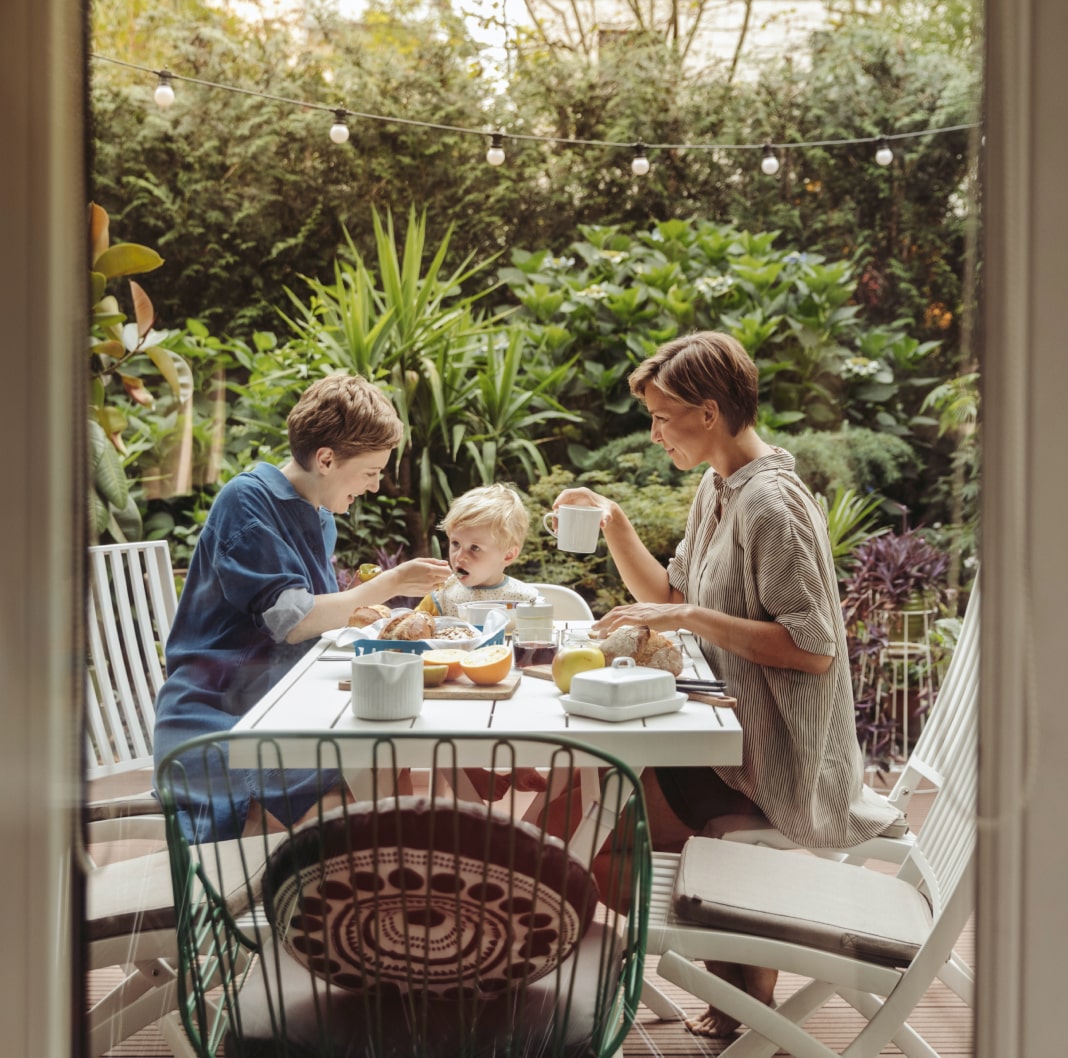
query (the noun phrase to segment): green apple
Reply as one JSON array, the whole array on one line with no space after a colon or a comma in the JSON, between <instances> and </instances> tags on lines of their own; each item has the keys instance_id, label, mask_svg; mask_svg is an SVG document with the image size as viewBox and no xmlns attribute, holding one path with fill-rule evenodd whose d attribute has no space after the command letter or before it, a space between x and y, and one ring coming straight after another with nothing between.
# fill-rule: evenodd
<instances>
[{"instance_id":1,"label":"green apple","mask_svg":"<svg viewBox=\"0 0 1068 1058\"><path fill-rule=\"evenodd\" d=\"M552 677L558 689L565 694L569 692L572 679L577 673L605 667L606 661L603 652L595 646L578 646L561 649L555 656L552 665Z\"/></svg>"}]
</instances>

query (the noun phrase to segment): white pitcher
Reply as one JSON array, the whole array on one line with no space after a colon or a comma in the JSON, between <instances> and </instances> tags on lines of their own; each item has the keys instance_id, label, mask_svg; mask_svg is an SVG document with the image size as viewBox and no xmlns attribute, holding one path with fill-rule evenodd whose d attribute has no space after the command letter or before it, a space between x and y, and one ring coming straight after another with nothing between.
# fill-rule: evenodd
<instances>
[{"instance_id":1,"label":"white pitcher","mask_svg":"<svg viewBox=\"0 0 1068 1058\"><path fill-rule=\"evenodd\" d=\"M418 716L423 706L423 662L420 654L391 651L379 651L354 657L351 664L351 699L352 711L357 718L368 720L402 720Z\"/></svg>"}]
</instances>

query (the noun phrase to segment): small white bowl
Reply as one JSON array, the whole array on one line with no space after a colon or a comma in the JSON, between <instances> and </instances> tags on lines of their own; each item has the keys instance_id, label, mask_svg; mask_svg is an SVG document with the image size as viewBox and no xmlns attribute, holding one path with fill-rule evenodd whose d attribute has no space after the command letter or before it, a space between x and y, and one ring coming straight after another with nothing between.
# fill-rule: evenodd
<instances>
[{"instance_id":1,"label":"small white bowl","mask_svg":"<svg viewBox=\"0 0 1068 1058\"><path fill-rule=\"evenodd\" d=\"M621 657L614 660L610 667L578 673L572 678L569 692L571 699L596 705L617 706L628 706L673 699L676 693L675 679L673 674L664 670L643 666L638 666L632 658Z\"/></svg>"}]
</instances>

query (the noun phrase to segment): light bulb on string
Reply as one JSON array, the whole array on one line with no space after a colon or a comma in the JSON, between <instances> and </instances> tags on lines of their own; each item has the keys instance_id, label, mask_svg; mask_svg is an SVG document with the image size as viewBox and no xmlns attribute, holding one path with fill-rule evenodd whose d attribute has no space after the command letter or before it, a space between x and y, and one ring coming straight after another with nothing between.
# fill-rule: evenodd
<instances>
[{"instance_id":1,"label":"light bulb on string","mask_svg":"<svg viewBox=\"0 0 1068 1058\"><path fill-rule=\"evenodd\" d=\"M774 175L779 171L780 165L779 161L773 149L770 144L766 143L763 146L763 156L761 162L761 168L764 174L769 175Z\"/></svg>"},{"instance_id":2,"label":"light bulb on string","mask_svg":"<svg viewBox=\"0 0 1068 1058\"><path fill-rule=\"evenodd\" d=\"M497 131L492 134L491 144L486 154L486 159L487 163L493 166L499 166L503 164L505 160L505 152L503 146L503 135Z\"/></svg>"},{"instance_id":3,"label":"light bulb on string","mask_svg":"<svg viewBox=\"0 0 1068 1058\"><path fill-rule=\"evenodd\" d=\"M168 70L164 69L158 73L159 82L154 92L154 101L161 109L165 109L171 106L175 99L175 94L172 83L172 75Z\"/></svg>"},{"instance_id":4,"label":"light bulb on string","mask_svg":"<svg viewBox=\"0 0 1068 1058\"><path fill-rule=\"evenodd\" d=\"M646 154L644 144L640 143L634 144L634 156L631 163L632 173L636 176L644 176L650 171L650 162Z\"/></svg>"},{"instance_id":5,"label":"light bulb on string","mask_svg":"<svg viewBox=\"0 0 1068 1058\"><path fill-rule=\"evenodd\" d=\"M334 111L334 122L331 127L329 133L331 141L340 145L346 143L349 139L350 135L350 131L346 122L346 112L342 108Z\"/></svg>"},{"instance_id":6,"label":"light bulb on string","mask_svg":"<svg viewBox=\"0 0 1068 1058\"><path fill-rule=\"evenodd\" d=\"M875 155L875 161L882 166L888 166L892 163L894 155L885 136L879 142Z\"/></svg>"}]
</instances>

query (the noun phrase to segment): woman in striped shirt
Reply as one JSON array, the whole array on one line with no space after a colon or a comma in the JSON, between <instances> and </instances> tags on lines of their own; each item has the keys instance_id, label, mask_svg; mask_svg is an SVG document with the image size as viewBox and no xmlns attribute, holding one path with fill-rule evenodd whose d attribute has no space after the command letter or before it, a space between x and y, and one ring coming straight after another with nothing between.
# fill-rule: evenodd
<instances>
[{"instance_id":1,"label":"woman in striped shirt","mask_svg":"<svg viewBox=\"0 0 1068 1058\"><path fill-rule=\"evenodd\" d=\"M900 826L899 813L863 784L863 763L855 731L851 676L831 548L823 513L794 471L793 457L761 440L755 429L758 404L757 368L742 346L728 335L705 331L667 343L632 373L630 387L652 416L651 437L682 471L709 464L690 512L686 531L666 569L650 553L617 503L585 488L564 490L553 504L594 504L606 511L601 528L624 583L638 602L613 609L594 626L607 632L621 626L639 624L661 631L687 629L696 635L715 674L724 679L736 699L744 736L743 763L738 767L645 769L643 777L655 847L675 851L693 834L716 837L764 818L797 844L807 847L848 847ZM771 1001L776 974L770 969L719 964L710 968L766 1002ZM708 1036L730 1035L738 1024L712 1007L690 1030Z\"/></svg>"}]
</instances>

